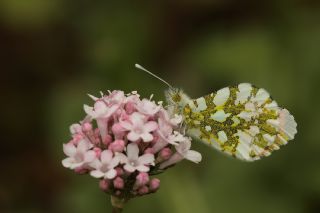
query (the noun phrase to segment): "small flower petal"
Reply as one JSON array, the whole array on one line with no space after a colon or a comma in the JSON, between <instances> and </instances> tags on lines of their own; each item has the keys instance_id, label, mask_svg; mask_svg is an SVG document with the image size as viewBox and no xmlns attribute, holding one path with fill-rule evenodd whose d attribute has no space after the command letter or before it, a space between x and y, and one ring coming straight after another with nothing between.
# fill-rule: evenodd
<instances>
[{"instance_id":1,"label":"small flower petal","mask_svg":"<svg viewBox=\"0 0 320 213\"><path fill-rule=\"evenodd\" d=\"M138 158L139 163L145 165L153 164L155 159L154 160L154 155L152 154L145 154L141 156Z\"/></svg>"},{"instance_id":2,"label":"small flower petal","mask_svg":"<svg viewBox=\"0 0 320 213\"><path fill-rule=\"evenodd\" d=\"M69 143L67 144L63 144L63 150L66 155L70 157L70 156L74 156L74 155L76 152L76 148L73 144Z\"/></svg>"},{"instance_id":3,"label":"small flower petal","mask_svg":"<svg viewBox=\"0 0 320 213\"><path fill-rule=\"evenodd\" d=\"M107 164L110 163L111 160L113 155L112 151L108 150L104 150L101 154L101 161L103 164Z\"/></svg>"},{"instance_id":4,"label":"small flower petal","mask_svg":"<svg viewBox=\"0 0 320 213\"><path fill-rule=\"evenodd\" d=\"M81 152L83 153L87 151L90 147L90 144L84 139L82 139L78 144L77 148L77 152Z\"/></svg>"},{"instance_id":5,"label":"small flower petal","mask_svg":"<svg viewBox=\"0 0 320 213\"><path fill-rule=\"evenodd\" d=\"M128 140L133 141L131 142L137 141L140 137L140 135L133 131L129 132L129 134L127 136Z\"/></svg>"},{"instance_id":6,"label":"small flower petal","mask_svg":"<svg viewBox=\"0 0 320 213\"><path fill-rule=\"evenodd\" d=\"M84 104L83 109L84 107L84 111L87 113L85 114L89 114L87 115L94 117L92 116L93 114L93 107L87 106L89 105Z\"/></svg>"},{"instance_id":7,"label":"small flower petal","mask_svg":"<svg viewBox=\"0 0 320 213\"><path fill-rule=\"evenodd\" d=\"M119 164L121 159L119 158L121 157L116 156L110 161L109 166L110 168L114 168L115 167Z\"/></svg>"},{"instance_id":8,"label":"small flower petal","mask_svg":"<svg viewBox=\"0 0 320 213\"><path fill-rule=\"evenodd\" d=\"M127 154L128 158L132 160L136 160L138 159L139 151L138 145L134 143L132 143L128 145L127 148Z\"/></svg>"},{"instance_id":9,"label":"small flower petal","mask_svg":"<svg viewBox=\"0 0 320 213\"><path fill-rule=\"evenodd\" d=\"M136 168L129 164L125 164L124 167L125 170L131 173L135 171L136 169Z\"/></svg>"},{"instance_id":10,"label":"small flower petal","mask_svg":"<svg viewBox=\"0 0 320 213\"><path fill-rule=\"evenodd\" d=\"M120 163L123 164L127 163L128 161L128 159L126 155L122 153L117 153L119 152L115 153L115 155L118 159L119 158Z\"/></svg>"},{"instance_id":11,"label":"small flower petal","mask_svg":"<svg viewBox=\"0 0 320 213\"><path fill-rule=\"evenodd\" d=\"M96 178L102 178L104 175L104 173L98 170L94 170L90 172L90 175Z\"/></svg>"},{"instance_id":12,"label":"small flower petal","mask_svg":"<svg viewBox=\"0 0 320 213\"><path fill-rule=\"evenodd\" d=\"M153 138L152 134L148 133L143 133L145 134L141 134L140 136L144 142L149 142L153 140Z\"/></svg>"},{"instance_id":13,"label":"small flower petal","mask_svg":"<svg viewBox=\"0 0 320 213\"><path fill-rule=\"evenodd\" d=\"M141 166L137 166L136 169L137 170L141 172L147 172L151 169L150 168L144 165L139 165Z\"/></svg>"},{"instance_id":14,"label":"small flower petal","mask_svg":"<svg viewBox=\"0 0 320 213\"><path fill-rule=\"evenodd\" d=\"M107 179L113 179L116 175L117 173L115 169L111 169L106 173L105 173L104 177Z\"/></svg>"},{"instance_id":15,"label":"small flower petal","mask_svg":"<svg viewBox=\"0 0 320 213\"><path fill-rule=\"evenodd\" d=\"M200 153L193 150L187 150L189 151L185 154L184 158L195 163L199 163L202 159L202 157Z\"/></svg>"},{"instance_id":16,"label":"small flower petal","mask_svg":"<svg viewBox=\"0 0 320 213\"><path fill-rule=\"evenodd\" d=\"M92 150L89 151L84 154L84 160L86 163L90 163L90 162L94 161L94 160L96 157L96 152Z\"/></svg>"},{"instance_id":17,"label":"small flower petal","mask_svg":"<svg viewBox=\"0 0 320 213\"><path fill-rule=\"evenodd\" d=\"M67 158L63 160L62 161L62 165L67 168L70 168L72 164L73 161L72 158Z\"/></svg>"},{"instance_id":18,"label":"small flower petal","mask_svg":"<svg viewBox=\"0 0 320 213\"><path fill-rule=\"evenodd\" d=\"M144 130L148 132L150 132L156 130L158 128L158 124L156 122L152 121L149 122L144 125Z\"/></svg>"},{"instance_id":19,"label":"small flower petal","mask_svg":"<svg viewBox=\"0 0 320 213\"><path fill-rule=\"evenodd\" d=\"M132 130L132 124L130 122L126 121L120 121L120 124L124 129L128 130Z\"/></svg>"}]
</instances>

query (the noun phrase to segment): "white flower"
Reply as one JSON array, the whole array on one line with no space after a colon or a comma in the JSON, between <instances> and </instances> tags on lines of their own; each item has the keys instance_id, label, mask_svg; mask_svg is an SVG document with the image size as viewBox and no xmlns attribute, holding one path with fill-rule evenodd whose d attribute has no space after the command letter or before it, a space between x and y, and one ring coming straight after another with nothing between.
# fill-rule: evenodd
<instances>
[{"instance_id":1,"label":"white flower","mask_svg":"<svg viewBox=\"0 0 320 213\"><path fill-rule=\"evenodd\" d=\"M115 169L114 168L119 164L120 160L120 158L116 156L114 158L112 151L108 150L103 150L105 151L101 152L100 159L101 160L97 159L90 165L96 170L92 170L90 173L90 175L96 178L113 179L116 175L117 173Z\"/></svg>"},{"instance_id":2,"label":"white flower","mask_svg":"<svg viewBox=\"0 0 320 213\"><path fill-rule=\"evenodd\" d=\"M178 145L178 142L185 140L185 138L179 132L175 131L174 130L174 134L172 134L173 128L175 125L170 122L168 122L161 117L158 120L159 127L157 131L161 139L157 141L153 147L153 149L155 153L159 151L159 150L163 148L169 143L173 145Z\"/></svg>"},{"instance_id":3,"label":"white flower","mask_svg":"<svg viewBox=\"0 0 320 213\"><path fill-rule=\"evenodd\" d=\"M183 119L182 115L176 114L174 114L174 117L170 119L170 123L175 126L176 126L181 123Z\"/></svg>"},{"instance_id":4,"label":"white flower","mask_svg":"<svg viewBox=\"0 0 320 213\"><path fill-rule=\"evenodd\" d=\"M131 114L128 121L120 121L121 126L126 129L130 131L127 136L127 138L131 141L136 141L141 138L144 142L149 142L153 140L153 135L149 132L151 132L157 129L158 127L157 123L153 121L150 121L146 122L145 120L145 116L137 112L133 112L135 113Z\"/></svg>"},{"instance_id":5,"label":"white flower","mask_svg":"<svg viewBox=\"0 0 320 213\"><path fill-rule=\"evenodd\" d=\"M63 166L67 168L73 169L84 166L91 162L95 159L95 152L91 150L89 150L92 146L90 143L83 139L78 143L77 147L73 143L63 144L63 149L64 153L69 157L62 161Z\"/></svg>"},{"instance_id":6,"label":"white flower","mask_svg":"<svg viewBox=\"0 0 320 213\"><path fill-rule=\"evenodd\" d=\"M90 116L95 119L103 118L107 118L111 116L118 108L118 106L117 105L107 106L105 102L100 100L99 100L95 102L93 107L87 106L89 105L84 105L84 111Z\"/></svg>"},{"instance_id":7,"label":"white flower","mask_svg":"<svg viewBox=\"0 0 320 213\"><path fill-rule=\"evenodd\" d=\"M96 97L89 95L95 102L93 107L87 106L89 105L84 105L84 109L86 113L94 119L105 118L109 118L112 114L116 112L116 111L123 103L125 99L125 95L124 95L123 91L113 91L109 96L105 96L100 99L96 98Z\"/></svg>"},{"instance_id":8,"label":"white flower","mask_svg":"<svg viewBox=\"0 0 320 213\"><path fill-rule=\"evenodd\" d=\"M161 109L159 115L160 118L163 119L164 122L166 122L172 126L177 126L181 123L183 119L182 115L176 114L172 111L174 111L174 108L170 107L169 106L168 110Z\"/></svg>"},{"instance_id":9,"label":"white flower","mask_svg":"<svg viewBox=\"0 0 320 213\"><path fill-rule=\"evenodd\" d=\"M178 146L175 147L178 153L183 156L183 158L193 162L195 163L199 163L202 159L202 157L200 153L196 151L192 150L190 150L191 146L191 140L188 138L186 138L186 140L180 142Z\"/></svg>"},{"instance_id":10,"label":"white flower","mask_svg":"<svg viewBox=\"0 0 320 213\"><path fill-rule=\"evenodd\" d=\"M173 155L172 155L170 159L162 163L159 168L162 169L177 163L184 159L186 159L195 163L199 163L202 159L202 157L200 153L193 150L190 150L191 146L191 142L190 138L185 137L185 140L181 141L177 146L175 146L177 152Z\"/></svg>"},{"instance_id":11,"label":"white flower","mask_svg":"<svg viewBox=\"0 0 320 213\"><path fill-rule=\"evenodd\" d=\"M124 163L124 169L129 172L133 172L137 170L141 172L148 172L149 170L149 165L154 165L154 155L152 154L145 154L141 156L139 156L139 149L137 144L136 143L132 143L127 146L127 151L126 149L127 156L121 153L117 153L121 160L121 163Z\"/></svg>"},{"instance_id":12,"label":"white flower","mask_svg":"<svg viewBox=\"0 0 320 213\"><path fill-rule=\"evenodd\" d=\"M171 134L173 130L173 125L166 121L164 118L160 117L159 116L158 122L159 128L157 132L158 132L161 137L163 137L163 139L167 139Z\"/></svg>"},{"instance_id":13,"label":"white flower","mask_svg":"<svg viewBox=\"0 0 320 213\"><path fill-rule=\"evenodd\" d=\"M70 129L70 133L73 134L82 133L82 128L80 124L76 123L74 124L72 124L69 129Z\"/></svg>"},{"instance_id":14,"label":"white flower","mask_svg":"<svg viewBox=\"0 0 320 213\"><path fill-rule=\"evenodd\" d=\"M112 92L108 95L110 96L106 96L102 99L104 99L108 105L116 105L120 106L125 102L126 98L126 97L123 91L116 90Z\"/></svg>"},{"instance_id":15,"label":"white flower","mask_svg":"<svg viewBox=\"0 0 320 213\"><path fill-rule=\"evenodd\" d=\"M151 116L155 114L160 110L161 106L162 105L158 105L153 101L151 101L147 99L143 99L142 101L138 102L137 106L136 107L139 112L143 114Z\"/></svg>"},{"instance_id":16,"label":"white flower","mask_svg":"<svg viewBox=\"0 0 320 213\"><path fill-rule=\"evenodd\" d=\"M167 139L168 143L172 144L173 145L177 145L175 146L179 145L180 142L184 142L186 139L187 138L180 133L176 131L174 131L174 134L169 135Z\"/></svg>"},{"instance_id":17,"label":"white flower","mask_svg":"<svg viewBox=\"0 0 320 213\"><path fill-rule=\"evenodd\" d=\"M99 100L95 102L94 107L91 107L87 105L84 105L84 109L85 111L91 118L96 119L98 128L99 128L102 139L103 140L104 140L107 134L107 130L108 126L107 126L110 116L114 114L119 107L120 106L116 104L108 106L107 106L105 102L101 100Z\"/></svg>"}]
</instances>

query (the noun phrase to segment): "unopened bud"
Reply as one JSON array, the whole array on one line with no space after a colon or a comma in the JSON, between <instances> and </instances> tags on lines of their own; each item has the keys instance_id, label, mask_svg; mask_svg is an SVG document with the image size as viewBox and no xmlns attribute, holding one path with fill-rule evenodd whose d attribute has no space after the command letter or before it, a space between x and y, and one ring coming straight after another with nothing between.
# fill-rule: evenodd
<instances>
[{"instance_id":1,"label":"unopened bud","mask_svg":"<svg viewBox=\"0 0 320 213\"><path fill-rule=\"evenodd\" d=\"M169 148L164 148L160 151L160 155L159 155L163 161L166 160L168 160L172 155L172 150Z\"/></svg>"},{"instance_id":2,"label":"unopened bud","mask_svg":"<svg viewBox=\"0 0 320 213\"><path fill-rule=\"evenodd\" d=\"M110 135L106 135L104 139L102 140L103 144L108 145L112 142L112 136Z\"/></svg>"},{"instance_id":3,"label":"unopened bud","mask_svg":"<svg viewBox=\"0 0 320 213\"><path fill-rule=\"evenodd\" d=\"M122 152L124 150L125 146L125 142L122 140L116 140L109 145L109 149L114 152Z\"/></svg>"},{"instance_id":4,"label":"unopened bud","mask_svg":"<svg viewBox=\"0 0 320 213\"><path fill-rule=\"evenodd\" d=\"M160 180L156 178L155 178L151 180L149 184L150 191L154 192L158 190L160 186Z\"/></svg>"},{"instance_id":5,"label":"unopened bud","mask_svg":"<svg viewBox=\"0 0 320 213\"><path fill-rule=\"evenodd\" d=\"M109 190L109 185L110 185L108 181L109 180L102 179L101 181L100 179L99 185L100 189L106 192Z\"/></svg>"},{"instance_id":6,"label":"unopened bud","mask_svg":"<svg viewBox=\"0 0 320 213\"><path fill-rule=\"evenodd\" d=\"M88 132L92 130L92 124L88 122L86 122L82 124L82 131L84 132Z\"/></svg>"},{"instance_id":7,"label":"unopened bud","mask_svg":"<svg viewBox=\"0 0 320 213\"><path fill-rule=\"evenodd\" d=\"M124 174L124 170L122 168L119 167L115 168L115 169L117 173L117 176L122 176Z\"/></svg>"},{"instance_id":8,"label":"unopened bud","mask_svg":"<svg viewBox=\"0 0 320 213\"><path fill-rule=\"evenodd\" d=\"M143 195L147 194L149 192L149 188L147 186L143 186L139 188L138 193L138 194Z\"/></svg>"},{"instance_id":9,"label":"unopened bud","mask_svg":"<svg viewBox=\"0 0 320 213\"><path fill-rule=\"evenodd\" d=\"M150 148L145 149L144 154L154 154L153 148L149 147Z\"/></svg>"},{"instance_id":10,"label":"unopened bud","mask_svg":"<svg viewBox=\"0 0 320 213\"><path fill-rule=\"evenodd\" d=\"M74 171L76 173L82 175L82 174L86 174L88 171L88 170L82 167L77 167L79 168L75 168Z\"/></svg>"},{"instance_id":11,"label":"unopened bud","mask_svg":"<svg viewBox=\"0 0 320 213\"><path fill-rule=\"evenodd\" d=\"M138 186L142 186L148 183L149 181L149 177L148 173L142 172L140 172L136 177L136 185Z\"/></svg>"},{"instance_id":12,"label":"unopened bud","mask_svg":"<svg viewBox=\"0 0 320 213\"><path fill-rule=\"evenodd\" d=\"M118 189L123 189L124 187L124 180L121 178L120 177L116 177L113 181L114 187Z\"/></svg>"}]
</instances>

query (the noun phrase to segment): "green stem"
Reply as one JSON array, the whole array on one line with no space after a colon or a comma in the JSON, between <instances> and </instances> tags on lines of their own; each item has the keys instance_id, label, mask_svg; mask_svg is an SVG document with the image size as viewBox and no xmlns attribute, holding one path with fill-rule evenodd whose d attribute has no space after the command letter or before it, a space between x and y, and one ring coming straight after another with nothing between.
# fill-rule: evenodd
<instances>
[{"instance_id":1,"label":"green stem","mask_svg":"<svg viewBox=\"0 0 320 213\"><path fill-rule=\"evenodd\" d=\"M114 207L113 205L112 213L121 213L122 212L123 208Z\"/></svg>"},{"instance_id":2,"label":"green stem","mask_svg":"<svg viewBox=\"0 0 320 213\"><path fill-rule=\"evenodd\" d=\"M111 196L111 202L113 209L112 208L112 213L121 213L123 209L125 202L125 200L114 196Z\"/></svg>"}]
</instances>

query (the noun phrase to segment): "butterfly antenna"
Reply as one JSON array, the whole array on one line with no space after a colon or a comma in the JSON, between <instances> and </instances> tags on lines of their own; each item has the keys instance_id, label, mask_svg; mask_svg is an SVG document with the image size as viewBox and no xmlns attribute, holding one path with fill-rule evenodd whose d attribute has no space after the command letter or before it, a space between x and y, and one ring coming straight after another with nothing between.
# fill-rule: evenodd
<instances>
[{"instance_id":1,"label":"butterfly antenna","mask_svg":"<svg viewBox=\"0 0 320 213\"><path fill-rule=\"evenodd\" d=\"M170 89L173 89L173 87L167 82L158 76L151 72L146 69L140 65L139 64L135 64L135 66L136 68L141 70L147 73L156 78L167 85Z\"/></svg>"}]
</instances>

